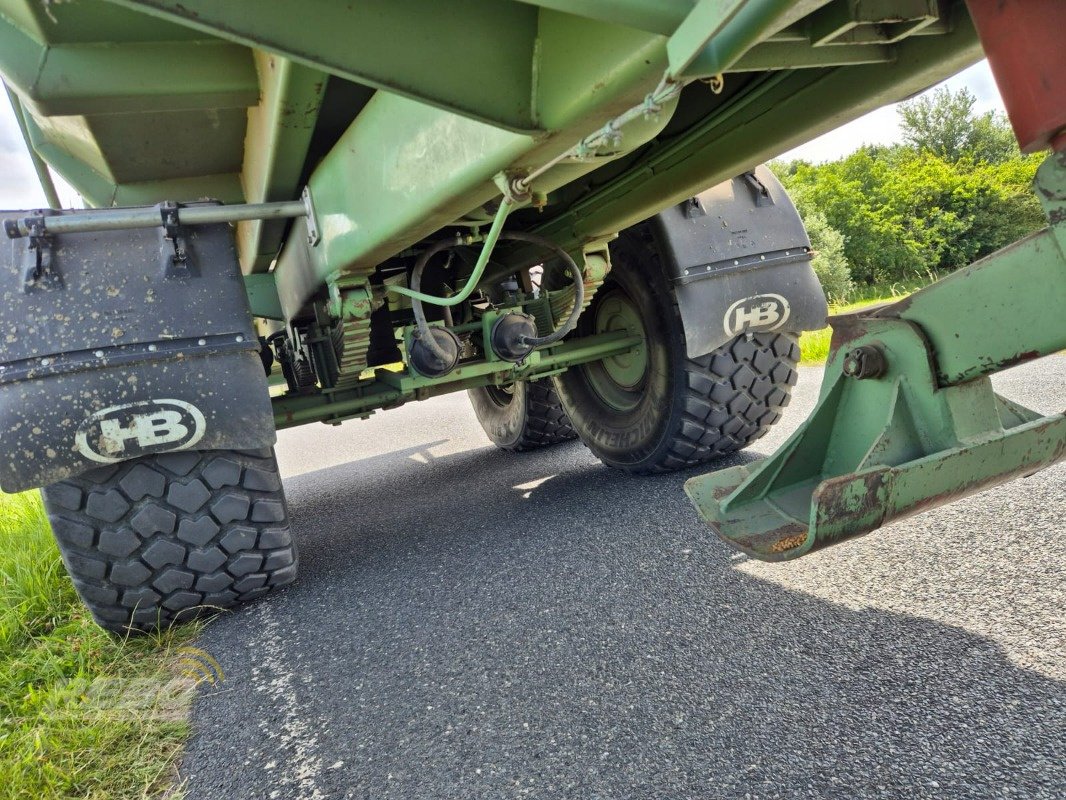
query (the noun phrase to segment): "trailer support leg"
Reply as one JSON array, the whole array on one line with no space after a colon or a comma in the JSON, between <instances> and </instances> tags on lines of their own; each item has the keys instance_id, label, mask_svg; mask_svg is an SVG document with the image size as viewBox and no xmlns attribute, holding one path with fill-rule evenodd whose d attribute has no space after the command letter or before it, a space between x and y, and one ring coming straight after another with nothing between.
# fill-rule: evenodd
<instances>
[{"instance_id":1,"label":"trailer support leg","mask_svg":"<svg viewBox=\"0 0 1066 800\"><path fill-rule=\"evenodd\" d=\"M914 514L1040 469L1066 458L1066 414L1043 416L995 395L987 376L1010 366L1066 348L1066 163L1066 152L1051 155L1037 174L1036 188L1051 223L1049 228L1020 241L896 303L833 319L832 350L818 404L810 418L773 456L755 465L744 465L689 479L685 488L703 519L728 543L756 559L783 561L876 529L891 520Z\"/></svg>"}]
</instances>

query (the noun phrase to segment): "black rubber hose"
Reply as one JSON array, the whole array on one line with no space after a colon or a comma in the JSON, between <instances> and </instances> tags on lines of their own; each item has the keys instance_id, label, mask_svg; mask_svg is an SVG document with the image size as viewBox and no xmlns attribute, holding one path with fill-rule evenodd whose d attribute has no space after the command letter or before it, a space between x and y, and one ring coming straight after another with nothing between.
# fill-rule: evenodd
<instances>
[{"instance_id":1,"label":"black rubber hose","mask_svg":"<svg viewBox=\"0 0 1066 800\"><path fill-rule=\"evenodd\" d=\"M534 349L559 341L575 327L584 302L584 286L582 272L572 257L561 247L545 237L530 233L505 231L500 234L499 239L525 242L545 248L560 258L569 269L574 281L575 291L574 304L564 324L548 335L539 337L522 337L522 342ZM451 356L442 349L432 335L424 311L422 301L417 298L410 298L420 341L439 359L448 360ZM454 240L441 240L424 251L419 257L412 270L410 288L415 291L421 291L421 281L422 275L431 258L441 252L459 246Z\"/></svg>"},{"instance_id":2,"label":"black rubber hose","mask_svg":"<svg viewBox=\"0 0 1066 800\"><path fill-rule=\"evenodd\" d=\"M519 241L540 246L550 251L560 258L569 269L574 281L575 291L573 307L564 323L549 335L538 337L522 337L521 341L534 349L557 342L573 330L581 313L584 300L584 290L583 275L572 257L561 247L545 237L525 232L501 232L499 239Z\"/></svg>"},{"instance_id":3,"label":"black rubber hose","mask_svg":"<svg viewBox=\"0 0 1066 800\"><path fill-rule=\"evenodd\" d=\"M412 308L418 331L418 338L436 357L447 363L453 356L444 351L431 334L429 325L424 312L422 301L416 298L411 298ZM457 246L455 240L441 240L422 253L413 267L410 283L410 288L415 291L420 291L422 274L430 259L439 253Z\"/></svg>"}]
</instances>

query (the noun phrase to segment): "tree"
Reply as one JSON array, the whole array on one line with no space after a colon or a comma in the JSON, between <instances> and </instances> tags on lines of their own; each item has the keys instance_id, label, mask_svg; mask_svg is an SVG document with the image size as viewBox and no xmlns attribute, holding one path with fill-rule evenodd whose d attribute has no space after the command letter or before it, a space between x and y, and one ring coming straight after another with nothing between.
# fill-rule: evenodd
<instances>
[{"instance_id":1,"label":"tree","mask_svg":"<svg viewBox=\"0 0 1066 800\"><path fill-rule=\"evenodd\" d=\"M788 163L779 175L808 223L817 214L844 237L843 249L853 280L869 285L912 284L964 266L1045 225L1042 212L1029 187L1042 156L1015 157L999 163L978 162L965 153L958 162L950 162L928 151L905 146L890 148L863 148L838 161L816 165L800 162Z\"/></svg>"},{"instance_id":2,"label":"tree","mask_svg":"<svg viewBox=\"0 0 1066 800\"><path fill-rule=\"evenodd\" d=\"M905 143L919 151L927 151L949 162L957 162L966 157L978 162L1001 163L1019 154L1013 133L1005 117L1000 112L990 111L979 115L974 112L976 98L966 87L954 93L946 87L941 88L901 104L897 110Z\"/></svg>"}]
</instances>

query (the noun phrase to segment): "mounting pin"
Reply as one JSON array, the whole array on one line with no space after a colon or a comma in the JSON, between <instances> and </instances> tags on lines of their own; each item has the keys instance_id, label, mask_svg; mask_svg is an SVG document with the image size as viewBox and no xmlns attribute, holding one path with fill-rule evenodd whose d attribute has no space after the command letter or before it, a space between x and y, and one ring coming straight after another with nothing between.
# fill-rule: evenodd
<instances>
[{"instance_id":1,"label":"mounting pin","mask_svg":"<svg viewBox=\"0 0 1066 800\"><path fill-rule=\"evenodd\" d=\"M878 378L884 374L887 368L887 362L881 349L873 345L863 345L852 350L846 354L842 367L843 374L858 380Z\"/></svg>"}]
</instances>

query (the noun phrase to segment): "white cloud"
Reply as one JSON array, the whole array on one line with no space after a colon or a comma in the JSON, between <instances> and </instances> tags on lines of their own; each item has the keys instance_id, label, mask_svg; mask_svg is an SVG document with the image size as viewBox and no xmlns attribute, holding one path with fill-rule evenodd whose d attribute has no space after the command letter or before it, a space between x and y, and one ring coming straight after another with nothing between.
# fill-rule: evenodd
<instances>
[{"instance_id":1,"label":"white cloud","mask_svg":"<svg viewBox=\"0 0 1066 800\"><path fill-rule=\"evenodd\" d=\"M0 208L14 209L39 207L45 202L10 106L0 96ZM900 133L894 105L877 110L787 153L785 158L802 158L812 161L822 161L834 159L851 152L863 144L888 144L900 141ZM953 89L968 87L978 98L977 110L1002 109L1002 101L985 60L944 82ZM56 183L62 201L69 207L75 204L76 192L60 180Z\"/></svg>"},{"instance_id":2,"label":"white cloud","mask_svg":"<svg viewBox=\"0 0 1066 800\"><path fill-rule=\"evenodd\" d=\"M13 110L0 86L0 209L23 209L43 207L46 201L16 121ZM64 181L53 174L60 199L66 207L81 206L77 193Z\"/></svg>"},{"instance_id":3,"label":"white cloud","mask_svg":"<svg viewBox=\"0 0 1066 800\"><path fill-rule=\"evenodd\" d=\"M13 209L40 206L45 202L15 120L12 108L5 97L0 92L0 208Z\"/></svg>"}]
</instances>

